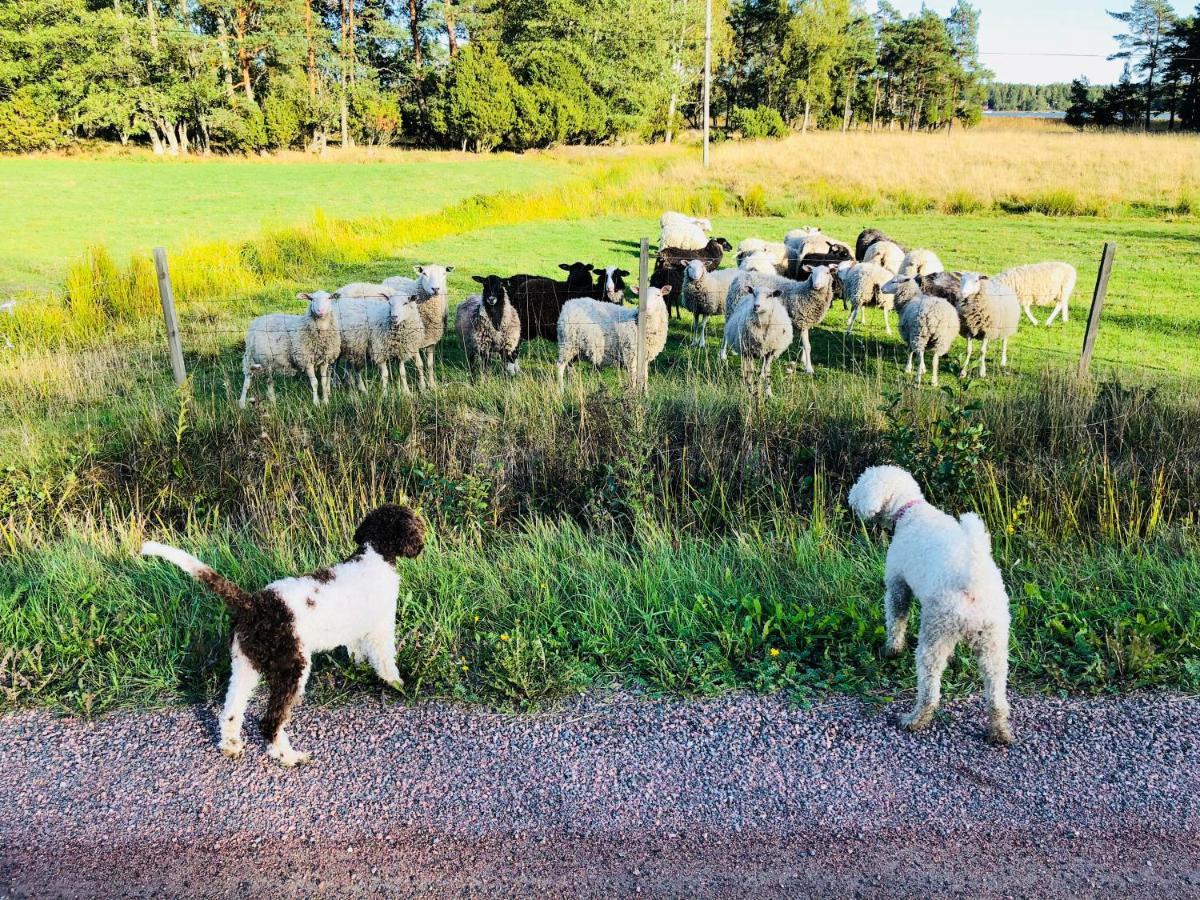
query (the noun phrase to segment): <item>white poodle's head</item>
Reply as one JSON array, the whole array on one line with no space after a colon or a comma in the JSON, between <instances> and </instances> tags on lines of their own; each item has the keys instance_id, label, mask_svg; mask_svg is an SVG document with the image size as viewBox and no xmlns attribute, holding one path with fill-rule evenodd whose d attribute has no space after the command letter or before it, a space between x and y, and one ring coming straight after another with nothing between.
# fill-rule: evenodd
<instances>
[{"instance_id":1,"label":"white poodle's head","mask_svg":"<svg viewBox=\"0 0 1200 900\"><path fill-rule=\"evenodd\" d=\"M923 499L920 487L909 472L897 466L878 466L866 469L849 492L848 501L851 509L860 518L867 521L882 516L892 520L906 503Z\"/></svg>"}]
</instances>

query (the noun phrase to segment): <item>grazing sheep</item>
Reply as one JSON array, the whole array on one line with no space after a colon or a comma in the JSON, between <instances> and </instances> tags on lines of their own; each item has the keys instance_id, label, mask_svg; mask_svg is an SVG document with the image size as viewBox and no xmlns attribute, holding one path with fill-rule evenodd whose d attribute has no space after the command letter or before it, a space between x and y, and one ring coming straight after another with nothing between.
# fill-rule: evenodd
<instances>
[{"instance_id":1,"label":"grazing sheep","mask_svg":"<svg viewBox=\"0 0 1200 900\"><path fill-rule=\"evenodd\" d=\"M659 250L670 248L685 250L697 250L705 247L709 240L706 232L695 224L687 223L674 223L661 228L658 243Z\"/></svg>"},{"instance_id":2,"label":"grazing sheep","mask_svg":"<svg viewBox=\"0 0 1200 900\"><path fill-rule=\"evenodd\" d=\"M866 254L868 249L873 245L880 242L890 243L901 248L902 253L908 252L903 244L893 239L880 230L872 228L867 228L860 233L856 241L855 258L859 261L867 261Z\"/></svg>"},{"instance_id":3,"label":"grazing sheep","mask_svg":"<svg viewBox=\"0 0 1200 900\"><path fill-rule=\"evenodd\" d=\"M425 356L424 365L428 372L429 387L437 388L434 370L435 347L446 332L448 321L448 296L447 275L454 271L454 266L424 265L413 268L418 275L417 280L400 276L384 279L383 286L402 292L416 302L425 331L422 347Z\"/></svg>"},{"instance_id":4,"label":"grazing sheep","mask_svg":"<svg viewBox=\"0 0 1200 900\"><path fill-rule=\"evenodd\" d=\"M868 306L881 307L887 335L892 335L888 313L894 308L894 298L881 289L895 276L888 269L868 262L855 264L847 260L837 267L837 281L841 286L841 296L850 302L851 311L846 328L847 333L851 332L858 318L862 315L865 322L865 313L861 311Z\"/></svg>"},{"instance_id":5,"label":"grazing sheep","mask_svg":"<svg viewBox=\"0 0 1200 900\"><path fill-rule=\"evenodd\" d=\"M692 259L701 259L709 271L716 271L720 266L726 252L733 249L729 241L722 237L717 237L709 240L701 250L691 251L668 247L659 250L650 280L650 286L660 288L668 285L673 289L666 296L667 307L673 316L678 317L685 270Z\"/></svg>"},{"instance_id":6,"label":"grazing sheep","mask_svg":"<svg viewBox=\"0 0 1200 900\"><path fill-rule=\"evenodd\" d=\"M724 306L731 283L742 273L737 269L727 269L709 273L703 261L697 259L688 264L684 281L682 305L694 314L693 336L692 345L699 347L705 346L707 325L710 317L724 314Z\"/></svg>"},{"instance_id":7,"label":"grazing sheep","mask_svg":"<svg viewBox=\"0 0 1200 900\"><path fill-rule=\"evenodd\" d=\"M755 362L761 361L757 374L758 386L768 397L772 396L770 375L773 362L790 347L793 336L792 321L782 301L780 288L761 281L756 283L748 280L740 285L745 298L738 303L733 315L726 319L721 357L725 361L728 349L740 356L743 382L753 390L755 377Z\"/></svg>"},{"instance_id":8,"label":"grazing sheep","mask_svg":"<svg viewBox=\"0 0 1200 900\"><path fill-rule=\"evenodd\" d=\"M746 258L760 254L766 254L771 260L778 274L785 274L787 270L789 253L787 244L783 242L771 242L756 238L749 238L738 244L737 260L739 264Z\"/></svg>"},{"instance_id":9,"label":"grazing sheep","mask_svg":"<svg viewBox=\"0 0 1200 900\"><path fill-rule=\"evenodd\" d=\"M894 529L885 564L885 592L886 654L894 656L903 652L912 599L919 599L922 608L916 654L917 687L915 707L900 722L911 732L928 727L939 704L942 673L958 642L966 641L975 652L988 706L988 740L999 745L1012 742L1006 693L1010 621L1009 600L1001 574L993 558L990 537L981 519L975 513L963 513L957 520L928 503L910 473L896 466L882 466L866 469L848 494L849 506L861 520L879 519Z\"/></svg>"},{"instance_id":10,"label":"grazing sheep","mask_svg":"<svg viewBox=\"0 0 1200 900\"><path fill-rule=\"evenodd\" d=\"M595 368L615 366L632 372L637 357L638 309L623 307L586 298L575 298L564 304L557 326L559 352L557 365L559 388L563 388L566 369L578 359L589 360ZM664 297L671 291L671 287L649 288L646 306L646 324L647 362L652 361L665 347L668 329L668 317Z\"/></svg>"},{"instance_id":11,"label":"grazing sheep","mask_svg":"<svg viewBox=\"0 0 1200 900\"><path fill-rule=\"evenodd\" d=\"M401 388L404 394L410 393L406 369L407 361L412 360L417 373L419 389L425 390L426 382L421 352L425 336L425 327L419 311L419 304L409 295L391 288L384 288L386 301L355 297L339 300L335 308L335 314L342 336L340 358L353 370L359 391L366 391L362 372L369 365L377 366L380 374L381 392L386 394L388 390L390 361L398 361Z\"/></svg>"},{"instance_id":12,"label":"grazing sheep","mask_svg":"<svg viewBox=\"0 0 1200 900\"><path fill-rule=\"evenodd\" d=\"M788 231L784 237L785 244L789 244L804 240L809 236L821 233L819 227L811 226L802 226Z\"/></svg>"},{"instance_id":13,"label":"grazing sheep","mask_svg":"<svg viewBox=\"0 0 1200 900\"><path fill-rule=\"evenodd\" d=\"M593 288L593 264L578 261L570 264L560 264L559 268L568 273L565 282L541 276L522 274L512 276L506 279L510 301L516 308L520 322L522 340L531 340L537 338L556 340L558 319L564 305L568 300L579 297L589 297Z\"/></svg>"},{"instance_id":14,"label":"grazing sheep","mask_svg":"<svg viewBox=\"0 0 1200 900\"><path fill-rule=\"evenodd\" d=\"M907 252L897 274L902 275L915 275L919 276L936 274L945 271L944 267L936 254L931 251L922 249L918 249Z\"/></svg>"},{"instance_id":15,"label":"grazing sheep","mask_svg":"<svg viewBox=\"0 0 1200 900\"><path fill-rule=\"evenodd\" d=\"M893 275L898 273L903 263L906 253L899 245L889 241L879 241L868 247L861 261L868 263L872 263L890 271Z\"/></svg>"},{"instance_id":16,"label":"grazing sheep","mask_svg":"<svg viewBox=\"0 0 1200 900\"><path fill-rule=\"evenodd\" d=\"M952 345L959 332L959 318L955 307L945 299L920 292L915 279L899 275L882 287L882 291L893 294L896 309L900 312L898 331L910 350L905 372L912 373L913 354L920 354L920 364L916 382L920 384L925 373L925 352L932 349L933 363L932 385L937 386L940 360Z\"/></svg>"},{"instance_id":17,"label":"grazing sheep","mask_svg":"<svg viewBox=\"0 0 1200 900\"><path fill-rule=\"evenodd\" d=\"M754 253L739 259L737 268L742 271L760 274L781 275L773 255L764 251Z\"/></svg>"},{"instance_id":18,"label":"grazing sheep","mask_svg":"<svg viewBox=\"0 0 1200 900\"><path fill-rule=\"evenodd\" d=\"M329 372L341 352L341 338L339 324L332 312L332 295L322 291L297 294L298 299L309 301L308 313L301 315L277 313L257 317L248 325L243 363L244 383L238 406L244 409L253 376L265 370L268 380L268 399L275 403L274 374L307 374L314 404L329 403ZM318 378L322 399L318 398Z\"/></svg>"},{"instance_id":19,"label":"grazing sheep","mask_svg":"<svg viewBox=\"0 0 1200 900\"><path fill-rule=\"evenodd\" d=\"M785 239L789 252L787 275L793 279L806 278L813 267L822 266L836 266L844 261L853 259L853 252L849 245L830 237L815 229L810 229L799 232L789 232Z\"/></svg>"},{"instance_id":20,"label":"grazing sheep","mask_svg":"<svg viewBox=\"0 0 1200 900\"><path fill-rule=\"evenodd\" d=\"M521 336L520 322L516 309L509 300L506 282L497 275L473 276L473 280L482 285L482 293L468 298L457 308L455 327L463 347L469 366L482 373L494 355L502 359L508 375L515 375L518 369L517 352Z\"/></svg>"},{"instance_id":21,"label":"grazing sheep","mask_svg":"<svg viewBox=\"0 0 1200 900\"><path fill-rule=\"evenodd\" d=\"M698 217L692 217L685 214L673 211L666 211L660 217L660 229L670 227L674 225L688 225L698 227L703 231L708 232L712 229L711 221L706 218Z\"/></svg>"},{"instance_id":22,"label":"grazing sheep","mask_svg":"<svg viewBox=\"0 0 1200 900\"><path fill-rule=\"evenodd\" d=\"M961 374L965 378L970 363L973 339L978 339L982 341L979 375L986 378L987 349L989 340L1002 340L1001 367L1007 367L1007 346L1009 337L1017 332L1021 317L1020 300L1011 288L977 273L967 273L962 276L961 298L957 306L960 322L960 332L967 341L967 351Z\"/></svg>"},{"instance_id":23,"label":"grazing sheep","mask_svg":"<svg viewBox=\"0 0 1200 900\"><path fill-rule=\"evenodd\" d=\"M1017 294L1026 315L1033 324L1039 324L1030 311L1032 305L1055 307L1045 323L1048 327L1061 312L1063 322L1069 321L1069 301L1077 281L1077 273L1074 267L1064 262L1044 262L1013 267L995 276L993 282L1007 286Z\"/></svg>"},{"instance_id":24,"label":"grazing sheep","mask_svg":"<svg viewBox=\"0 0 1200 900\"><path fill-rule=\"evenodd\" d=\"M379 283L354 282L343 286L334 291L332 295L335 300L354 299L372 299L386 301L395 291Z\"/></svg>"}]
</instances>

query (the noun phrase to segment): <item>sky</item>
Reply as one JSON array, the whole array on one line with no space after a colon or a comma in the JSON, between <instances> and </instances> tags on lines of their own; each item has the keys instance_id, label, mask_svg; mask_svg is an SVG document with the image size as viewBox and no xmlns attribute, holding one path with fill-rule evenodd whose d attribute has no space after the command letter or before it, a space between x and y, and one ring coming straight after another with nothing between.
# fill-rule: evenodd
<instances>
[{"instance_id":1,"label":"sky","mask_svg":"<svg viewBox=\"0 0 1200 900\"><path fill-rule=\"evenodd\" d=\"M971 0L981 13L979 41L982 61L1002 82L1040 83L1065 82L1084 74L1094 83L1111 83L1119 77L1122 63L1118 61L1110 62L1104 58L1117 48L1111 37L1122 30L1121 24L1107 15L1106 9L1123 10L1133 4L1131 0L1003 0ZM944 16L954 4L953 0L892 0L904 15L917 12L924 4ZM1095 54L1087 56L1045 56L1037 53L1068 54ZM1191 9L1191 1L1173 4L1180 10Z\"/></svg>"}]
</instances>

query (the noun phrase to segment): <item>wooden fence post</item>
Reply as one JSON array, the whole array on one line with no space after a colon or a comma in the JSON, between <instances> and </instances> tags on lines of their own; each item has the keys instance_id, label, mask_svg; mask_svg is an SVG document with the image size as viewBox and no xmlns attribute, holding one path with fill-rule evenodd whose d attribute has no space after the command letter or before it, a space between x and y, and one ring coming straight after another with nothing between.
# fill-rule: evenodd
<instances>
[{"instance_id":1,"label":"wooden fence post","mask_svg":"<svg viewBox=\"0 0 1200 900\"><path fill-rule=\"evenodd\" d=\"M1105 242L1086 328L1079 369L1079 375L1084 376L1088 374L1098 332L1102 312L1109 282L1117 245L1113 242Z\"/></svg>"},{"instance_id":2,"label":"wooden fence post","mask_svg":"<svg viewBox=\"0 0 1200 900\"><path fill-rule=\"evenodd\" d=\"M159 247L153 250L153 254L161 302L166 329L172 368L175 381L180 387L187 379L179 330L178 321L170 279L165 248Z\"/></svg>"},{"instance_id":3,"label":"wooden fence post","mask_svg":"<svg viewBox=\"0 0 1200 900\"><path fill-rule=\"evenodd\" d=\"M647 309L649 285L648 250L648 238L644 236L641 240L640 253L639 288L638 303L637 350L635 364L634 387L636 393L645 395L648 385L648 356L646 332L647 328Z\"/></svg>"}]
</instances>

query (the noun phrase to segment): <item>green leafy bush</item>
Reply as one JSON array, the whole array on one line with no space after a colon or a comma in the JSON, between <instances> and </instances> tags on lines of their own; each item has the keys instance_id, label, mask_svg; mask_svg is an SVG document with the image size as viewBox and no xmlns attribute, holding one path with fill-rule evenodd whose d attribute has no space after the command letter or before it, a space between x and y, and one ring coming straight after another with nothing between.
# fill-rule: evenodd
<instances>
[{"instance_id":1,"label":"green leafy bush","mask_svg":"<svg viewBox=\"0 0 1200 900\"><path fill-rule=\"evenodd\" d=\"M759 106L755 108L735 107L730 114L730 124L733 129L741 134L743 138L752 139L785 136L788 132L787 126L778 110L765 106Z\"/></svg>"},{"instance_id":2,"label":"green leafy bush","mask_svg":"<svg viewBox=\"0 0 1200 900\"><path fill-rule=\"evenodd\" d=\"M38 95L33 88L26 86L15 91L10 99L0 103L0 152L22 153L52 149L60 143L63 137L63 130L53 103L49 98Z\"/></svg>"}]
</instances>

